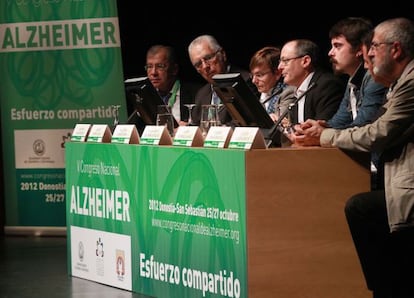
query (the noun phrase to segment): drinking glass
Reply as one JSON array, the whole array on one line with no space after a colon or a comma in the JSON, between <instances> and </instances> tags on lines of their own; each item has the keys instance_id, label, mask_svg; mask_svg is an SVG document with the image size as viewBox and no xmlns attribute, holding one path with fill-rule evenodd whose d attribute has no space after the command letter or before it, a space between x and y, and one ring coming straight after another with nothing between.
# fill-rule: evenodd
<instances>
[{"instance_id":1,"label":"drinking glass","mask_svg":"<svg viewBox=\"0 0 414 298\"><path fill-rule=\"evenodd\" d=\"M113 132L115 128L119 123L119 113L120 105L112 105L112 110L114 118L113 122L113 126L111 127L111 131Z\"/></svg>"},{"instance_id":2,"label":"drinking glass","mask_svg":"<svg viewBox=\"0 0 414 298\"><path fill-rule=\"evenodd\" d=\"M186 125L191 126L195 125L194 124L192 120L192 111L195 105L196 104L193 103L189 104L184 104L184 106L186 106L188 110L189 114L188 120L188 124Z\"/></svg>"},{"instance_id":3,"label":"drinking glass","mask_svg":"<svg viewBox=\"0 0 414 298\"><path fill-rule=\"evenodd\" d=\"M172 137L174 134L174 123L173 116L171 111L171 107L167 105L159 105L158 107L157 105L156 125L159 126L166 126L168 131Z\"/></svg>"},{"instance_id":4,"label":"drinking glass","mask_svg":"<svg viewBox=\"0 0 414 298\"><path fill-rule=\"evenodd\" d=\"M203 137L206 137L208 131L211 126L217 126L219 122L218 119L218 109L217 105L203 105L202 108L202 112L201 116L200 127Z\"/></svg>"}]
</instances>

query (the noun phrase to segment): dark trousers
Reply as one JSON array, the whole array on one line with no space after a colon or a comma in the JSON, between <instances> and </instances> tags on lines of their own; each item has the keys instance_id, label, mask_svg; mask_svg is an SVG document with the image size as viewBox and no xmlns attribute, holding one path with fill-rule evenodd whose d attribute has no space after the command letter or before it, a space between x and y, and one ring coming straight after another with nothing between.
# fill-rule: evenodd
<instances>
[{"instance_id":1,"label":"dark trousers","mask_svg":"<svg viewBox=\"0 0 414 298\"><path fill-rule=\"evenodd\" d=\"M391 233L388 223L384 189L370 192L357 194L349 199L345 207L345 213L348 224L355 246L366 282L368 288L378 295L373 297L414 297L413 277L414 265L414 229L408 229Z\"/></svg>"}]
</instances>

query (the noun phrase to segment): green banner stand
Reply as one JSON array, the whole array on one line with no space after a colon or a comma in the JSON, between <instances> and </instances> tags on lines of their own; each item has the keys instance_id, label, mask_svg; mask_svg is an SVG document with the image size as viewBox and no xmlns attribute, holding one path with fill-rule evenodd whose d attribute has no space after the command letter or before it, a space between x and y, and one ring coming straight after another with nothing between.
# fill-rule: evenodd
<instances>
[{"instance_id":1,"label":"green banner stand","mask_svg":"<svg viewBox=\"0 0 414 298\"><path fill-rule=\"evenodd\" d=\"M4 168L5 227L6 233L32 232L45 233L56 228L66 228L65 207L65 145L76 123L95 123L113 125L115 115L115 106L120 106L119 115L121 121L126 121L126 113L120 40L116 0L78 1L25 1L9 0L0 2L0 75L2 82L0 89L1 121Z\"/></svg>"}]
</instances>

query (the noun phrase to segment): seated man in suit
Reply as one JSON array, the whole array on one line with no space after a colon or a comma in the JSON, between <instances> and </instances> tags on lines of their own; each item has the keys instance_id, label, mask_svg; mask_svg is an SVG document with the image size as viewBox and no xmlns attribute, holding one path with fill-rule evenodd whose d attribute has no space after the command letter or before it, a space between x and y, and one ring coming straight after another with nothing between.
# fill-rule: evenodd
<instances>
[{"instance_id":1,"label":"seated man in suit","mask_svg":"<svg viewBox=\"0 0 414 298\"><path fill-rule=\"evenodd\" d=\"M200 123L201 113L201 106L207 104L220 104L220 100L216 93L213 90L213 76L217 74L228 73L240 73L245 81L250 81L250 75L248 71L233 65L231 65L227 58L226 52L214 37L210 35L201 35L193 40L188 47L188 51L191 62L197 71L207 82L204 86L200 88L195 97L195 104L193 118L194 123L198 125ZM219 113L220 122L223 124L230 124L232 120L231 116L223 106ZM254 92L253 84L249 83Z\"/></svg>"},{"instance_id":2,"label":"seated man in suit","mask_svg":"<svg viewBox=\"0 0 414 298\"><path fill-rule=\"evenodd\" d=\"M158 92L165 103L171 107L173 115L180 125L186 125L189 118L189 111L185 104L190 103L194 103L196 93L202 85L200 84L186 81L179 79L179 65L175 51L171 46L161 45L153 45L147 52L145 69L149 79Z\"/></svg>"},{"instance_id":3,"label":"seated man in suit","mask_svg":"<svg viewBox=\"0 0 414 298\"><path fill-rule=\"evenodd\" d=\"M201 86L201 84L195 82L185 81L179 78L179 65L175 51L171 46L163 45L153 45L148 50L146 56L146 63L144 67L148 78L164 102L171 107L172 113L179 125L187 125L189 117L189 109L184 105L194 103L195 95ZM139 133L141 134L146 124L137 116L136 123ZM128 112L130 116L133 112L134 113L131 101L128 101Z\"/></svg>"},{"instance_id":4,"label":"seated man in suit","mask_svg":"<svg viewBox=\"0 0 414 298\"><path fill-rule=\"evenodd\" d=\"M343 79L324 69L319 64L319 48L313 41L305 39L297 39L286 42L281 49L281 58L278 66L282 73L286 84L296 87L296 98L301 97L297 104L291 108L290 121L293 125L303 122L308 119L314 119L327 120L331 118L338 109L344 93L345 87L345 83ZM310 90L306 91L310 85L314 86ZM308 93L303 96L304 92Z\"/></svg>"}]
</instances>

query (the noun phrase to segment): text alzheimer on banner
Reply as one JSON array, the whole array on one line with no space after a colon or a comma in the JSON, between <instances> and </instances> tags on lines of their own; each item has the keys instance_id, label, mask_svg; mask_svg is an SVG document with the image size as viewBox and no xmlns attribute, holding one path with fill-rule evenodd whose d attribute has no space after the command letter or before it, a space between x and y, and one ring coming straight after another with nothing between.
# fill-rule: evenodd
<instances>
[{"instance_id":1,"label":"text alzheimer on banner","mask_svg":"<svg viewBox=\"0 0 414 298\"><path fill-rule=\"evenodd\" d=\"M111 47L120 47L119 28L117 18L95 18L93 19L69 20L41 22L29 22L6 24L0 25L0 29L1 51L8 52L28 51L63 50Z\"/></svg>"}]
</instances>

